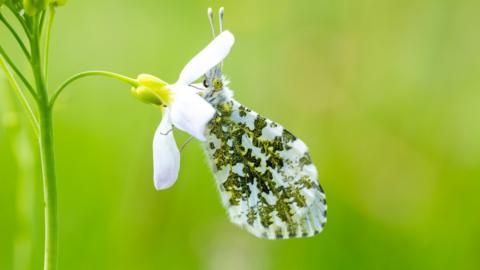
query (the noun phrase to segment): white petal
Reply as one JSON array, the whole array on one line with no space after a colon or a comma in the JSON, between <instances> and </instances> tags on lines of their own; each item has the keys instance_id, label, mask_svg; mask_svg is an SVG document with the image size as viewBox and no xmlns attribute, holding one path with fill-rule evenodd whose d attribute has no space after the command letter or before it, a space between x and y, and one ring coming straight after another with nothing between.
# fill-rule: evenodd
<instances>
[{"instance_id":1,"label":"white petal","mask_svg":"<svg viewBox=\"0 0 480 270\"><path fill-rule=\"evenodd\" d=\"M220 34L211 42L199 53L189 61L182 71L177 82L178 83L186 85L193 82L206 73L212 68L222 61L228 54L230 50L234 43L234 37L232 33L228 31L225 31Z\"/></svg>"},{"instance_id":2,"label":"white petal","mask_svg":"<svg viewBox=\"0 0 480 270\"><path fill-rule=\"evenodd\" d=\"M181 85L169 85L174 94L172 103L170 107L170 113L173 124L178 128L186 132L200 140L205 141L204 131L207 124L213 117L215 113L215 109L210 104L197 94L195 89L193 87Z\"/></svg>"},{"instance_id":3,"label":"white petal","mask_svg":"<svg viewBox=\"0 0 480 270\"><path fill-rule=\"evenodd\" d=\"M175 183L178 175L180 164L180 154L173 136L172 126L168 110L168 108L165 110L163 118L155 133L153 142L154 182L155 187L157 190L169 188Z\"/></svg>"}]
</instances>

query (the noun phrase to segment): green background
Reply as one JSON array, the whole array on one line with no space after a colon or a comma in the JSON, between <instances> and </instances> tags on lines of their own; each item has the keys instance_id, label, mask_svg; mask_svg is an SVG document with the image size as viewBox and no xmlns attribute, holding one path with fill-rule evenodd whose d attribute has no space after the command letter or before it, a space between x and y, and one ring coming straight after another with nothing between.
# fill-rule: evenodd
<instances>
[{"instance_id":1,"label":"green background","mask_svg":"<svg viewBox=\"0 0 480 270\"><path fill-rule=\"evenodd\" d=\"M480 61L479 52L480 2L471 0L422 0L303 1L289 0L200 1L72 0L58 11L52 37L50 82L52 87L74 73L89 69L106 69L134 77L140 73L151 73L169 82L174 82L184 64L210 41L211 37L205 8L226 6L225 27L236 35L236 43L226 61L224 70L239 101L285 126L308 144L329 201L329 220L324 232L312 238L277 241L257 239L230 223L224 210L199 142L192 142L182 153L181 172L177 183L169 190L155 192L152 179L151 143L154 131L162 116L157 110L132 98L126 85L104 78L92 78L77 82L60 97L55 112L55 121L60 227L60 269L442 269L480 269ZM23 136L28 126L21 117L5 112L8 104L7 88L2 81L0 105L2 124L0 131L0 269L42 269L43 233L41 186L36 148L29 155L29 140ZM18 59L23 59L3 26L0 30L1 43ZM188 137L177 131L176 139L180 143Z\"/></svg>"}]
</instances>

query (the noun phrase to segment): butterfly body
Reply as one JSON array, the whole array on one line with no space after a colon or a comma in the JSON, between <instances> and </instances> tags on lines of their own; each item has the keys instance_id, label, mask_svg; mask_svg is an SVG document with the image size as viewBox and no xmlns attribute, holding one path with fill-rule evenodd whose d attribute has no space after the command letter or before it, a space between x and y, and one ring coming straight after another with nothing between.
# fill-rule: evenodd
<instances>
[{"instance_id":1,"label":"butterfly body","mask_svg":"<svg viewBox=\"0 0 480 270\"><path fill-rule=\"evenodd\" d=\"M231 90L226 87L223 78L214 76L223 83L212 84L206 92L205 99L209 101L216 110L216 114L207 125L205 132L205 149L215 176L222 201L227 210L232 222L246 229L258 237L273 239L280 238L305 237L314 235L321 231L326 222L326 206L325 195L317 180L317 171L312 162L306 146L302 141L280 125L262 116L237 102L233 97ZM210 83L216 81L210 77Z\"/></svg>"}]
</instances>

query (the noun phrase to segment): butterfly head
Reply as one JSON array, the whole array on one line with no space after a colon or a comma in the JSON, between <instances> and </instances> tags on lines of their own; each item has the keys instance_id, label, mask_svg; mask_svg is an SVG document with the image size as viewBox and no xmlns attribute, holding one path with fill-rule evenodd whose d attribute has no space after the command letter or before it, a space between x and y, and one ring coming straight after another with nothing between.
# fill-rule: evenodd
<instances>
[{"instance_id":1,"label":"butterfly head","mask_svg":"<svg viewBox=\"0 0 480 270\"><path fill-rule=\"evenodd\" d=\"M207 90L208 91L215 92L219 92L223 89L224 85L224 79L219 65L217 65L209 71L204 75L203 85Z\"/></svg>"},{"instance_id":2,"label":"butterfly head","mask_svg":"<svg viewBox=\"0 0 480 270\"><path fill-rule=\"evenodd\" d=\"M217 104L227 98L232 96L231 91L226 87L228 82L222 73L223 61L216 65L204 74L203 86L205 87L205 91L204 96L207 101L213 105ZM226 32L231 35L227 30L223 32L223 21L224 9L223 7L219 9L219 28L220 34L217 36L215 32L213 20L213 13L211 8L208 9L208 16L210 23L212 33L214 40L219 38L221 36L226 34ZM233 34L231 38L233 45Z\"/></svg>"}]
</instances>

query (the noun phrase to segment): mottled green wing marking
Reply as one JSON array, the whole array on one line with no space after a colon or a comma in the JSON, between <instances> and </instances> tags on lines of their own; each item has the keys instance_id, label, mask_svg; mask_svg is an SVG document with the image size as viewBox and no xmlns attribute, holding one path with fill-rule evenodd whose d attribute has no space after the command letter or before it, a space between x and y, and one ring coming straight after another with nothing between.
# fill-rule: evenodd
<instances>
[{"instance_id":1,"label":"mottled green wing marking","mask_svg":"<svg viewBox=\"0 0 480 270\"><path fill-rule=\"evenodd\" d=\"M223 202L232 221L257 236L270 239L279 238L304 237L315 235L322 230L326 222L326 213L327 207L324 193L318 182L316 169L312 162L306 146L302 141L278 124L261 116L232 99L216 104L217 113L207 126L205 148L211 164Z\"/></svg>"}]
</instances>

